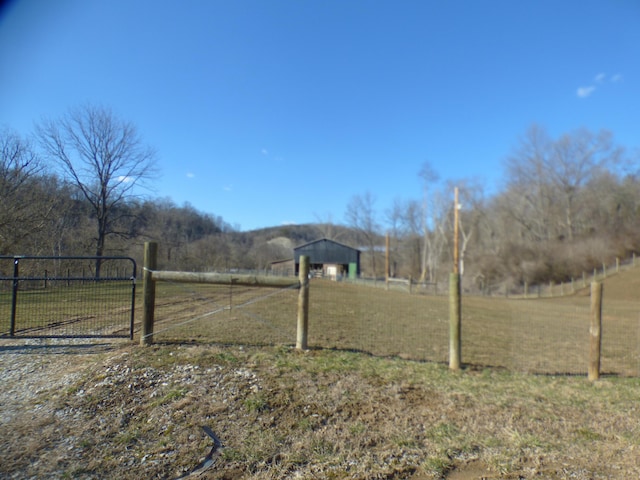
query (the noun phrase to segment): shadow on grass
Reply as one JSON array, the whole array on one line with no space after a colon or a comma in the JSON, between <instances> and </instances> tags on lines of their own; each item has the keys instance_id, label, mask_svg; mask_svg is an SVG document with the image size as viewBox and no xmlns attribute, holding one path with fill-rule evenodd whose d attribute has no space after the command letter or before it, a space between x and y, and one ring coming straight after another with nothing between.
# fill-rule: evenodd
<instances>
[{"instance_id":1,"label":"shadow on grass","mask_svg":"<svg viewBox=\"0 0 640 480\"><path fill-rule=\"evenodd\" d=\"M214 342L206 340L192 340L187 341L175 340L166 340L154 342L154 346L191 346L195 345L228 348L281 348L295 350L295 344L285 343L253 342L245 343L221 342ZM509 373L517 373L534 377L586 377L588 373L584 372L555 371L551 372L529 371L512 370L502 365L471 363L463 363L460 372L480 373L486 371ZM401 355L385 355L362 349L314 346L310 346L304 351L313 352L341 352L352 353L374 358L397 359L410 362L448 366L448 362L424 359ZM606 371L600 374L600 378L624 378L629 376L614 372Z\"/></svg>"},{"instance_id":2,"label":"shadow on grass","mask_svg":"<svg viewBox=\"0 0 640 480\"><path fill-rule=\"evenodd\" d=\"M97 343L86 342L80 343L64 343L64 340L56 339L58 343L52 343L52 339L29 340L36 343L3 345L0 338L0 355L7 354L42 354L61 355L98 354L113 351L124 346L139 345L136 341L105 342ZM225 348L233 347L242 348L282 348L295 350L295 344L260 342L238 343L191 340L184 341L174 340L154 341L153 346L215 346ZM477 373L488 370L496 372L517 373L542 377L586 377L586 373L557 371L553 372L524 371L518 372L499 365L468 363L463 363L460 371ZM447 362L407 357L400 355L382 355L363 349L313 346L309 346L305 351L314 352L348 352L370 357L393 359L398 359L418 363L426 363L447 366ZM628 376L616 372L606 371L600 374L600 378L622 378Z\"/></svg>"},{"instance_id":3,"label":"shadow on grass","mask_svg":"<svg viewBox=\"0 0 640 480\"><path fill-rule=\"evenodd\" d=\"M89 354L100 354L115 350L124 345L128 345L130 343L85 343L63 344L64 343L50 344L43 343L37 344L20 344L4 345L0 340L0 355L7 354L35 354L68 355L80 354L84 355Z\"/></svg>"}]
</instances>

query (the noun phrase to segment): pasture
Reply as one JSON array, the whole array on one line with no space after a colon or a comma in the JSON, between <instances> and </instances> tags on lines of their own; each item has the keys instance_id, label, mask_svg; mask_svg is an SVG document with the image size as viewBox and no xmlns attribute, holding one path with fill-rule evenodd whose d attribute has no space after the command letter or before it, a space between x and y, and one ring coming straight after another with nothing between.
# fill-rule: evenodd
<instances>
[{"instance_id":1,"label":"pasture","mask_svg":"<svg viewBox=\"0 0 640 480\"><path fill-rule=\"evenodd\" d=\"M590 298L584 294L552 299L518 300L466 297L463 302L463 371L451 372L447 367L448 299L318 280L312 281L308 352L294 350L297 291L158 283L154 346L144 348L126 341L94 345L57 343L52 340L0 342L0 476L11 478L180 478L192 471L212 446L200 426L209 426L226 444L214 465L192 477L218 479L475 479L479 478L570 479L639 478L640 431L638 361L638 303L635 299L635 271L610 278L605 285L603 332L603 379L594 383L586 379Z\"/></svg>"}]
</instances>

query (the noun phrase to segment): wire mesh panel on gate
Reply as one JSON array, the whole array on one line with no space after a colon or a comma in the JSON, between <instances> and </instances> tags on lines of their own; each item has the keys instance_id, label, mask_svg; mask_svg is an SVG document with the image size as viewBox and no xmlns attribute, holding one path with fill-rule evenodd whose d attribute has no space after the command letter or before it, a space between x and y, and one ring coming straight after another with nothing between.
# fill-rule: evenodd
<instances>
[{"instance_id":1,"label":"wire mesh panel on gate","mask_svg":"<svg viewBox=\"0 0 640 480\"><path fill-rule=\"evenodd\" d=\"M135 263L131 258L116 257L54 257L0 257L0 336L39 337L131 337L132 330L135 284ZM101 277L95 277L95 267L98 260L102 265Z\"/></svg>"}]
</instances>

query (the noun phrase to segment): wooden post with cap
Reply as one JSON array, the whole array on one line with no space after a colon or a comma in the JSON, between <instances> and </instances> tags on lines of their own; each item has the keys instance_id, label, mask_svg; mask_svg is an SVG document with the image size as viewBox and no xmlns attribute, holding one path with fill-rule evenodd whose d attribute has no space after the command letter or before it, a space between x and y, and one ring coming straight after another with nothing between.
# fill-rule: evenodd
<instances>
[{"instance_id":1,"label":"wooden post with cap","mask_svg":"<svg viewBox=\"0 0 640 480\"><path fill-rule=\"evenodd\" d=\"M591 285L591 300L590 304L591 308L590 335L590 350L588 370L588 380L593 381L598 380L600 376L602 332L602 300L603 286L602 282L593 282Z\"/></svg>"},{"instance_id":2,"label":"wooden post with cap","mask_svg":"<svg viewBox=\"0 0 640 480\"><path fill-rule=\"evenodd\" d=\"M461 367L461 295L459 265L459 216L458 189L459 188L455 187L454 194L454 232L453 271L450 275L449 290L450 307L449 360L449 368L453 370L459 370Z\"/></svg>"},{"instance_id":3,"label":"wooden post with cap","mask_svg":"<svg viewBox=\"0 0 640 480\"><path fill-rule=\"evenodd\" d=\"M153 342L154 317L155 299L155 281L152 277L152 273L157 267L157 248L158 246L156 242L145 242L144 247L143 288L143 315L140 341L140 345L151 345Z\"/></svg>"},{"instance_id":4,"label":"wooden post with cap","mask_svg":"<svg viewBox=\"0 0 640 480\"><path fill-rule=\"evenodd\" d=\"M298 301L297 318L297 330L296 349L301 350L306 350L308 347L308 327L309 305L309 276L310 258L307 256L301 255L299 261L299 276L300 288Z\"/></svg>"}]
</instances>

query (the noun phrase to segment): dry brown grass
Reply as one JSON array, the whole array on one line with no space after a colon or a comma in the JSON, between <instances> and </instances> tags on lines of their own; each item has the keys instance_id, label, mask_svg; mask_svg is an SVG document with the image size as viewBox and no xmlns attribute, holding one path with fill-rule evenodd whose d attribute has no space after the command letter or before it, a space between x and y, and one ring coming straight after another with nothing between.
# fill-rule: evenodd
<instances>
[{"instance_id":1,"label":"dry brown grass","mask_svg":"<svg viewBox=\"0 0 640 480\"><path fill-rule=\"evenodd\" d=\"M594 384L578 376L533 376L492 369L470 369L453 374L444 365L331 350L314 350L303 354L286 347L262 347L161 345L151 348L121 347L107 353L47 357L48 385L24 402L20 414L0 424L0 476L7 478L176 478L192 469L212 445L199 426L210 426L226 445L221 457L201 478L222 479L342 478L361 479L517 478L576 479L639 478L640 418L636 411L640 385L636 379L609 378ZM61 389L56 383L57 361L64 371L81 364L84 373L66 378ZM24 350L21 359L32 354Z\"/></svg>"}]
</instances>

